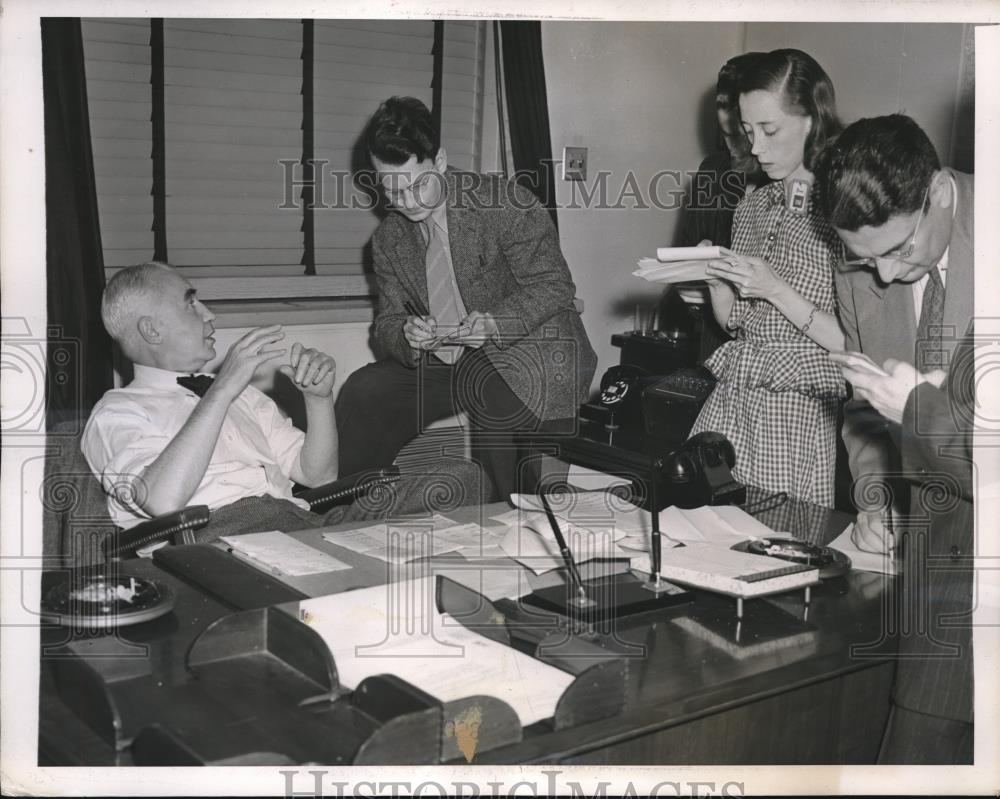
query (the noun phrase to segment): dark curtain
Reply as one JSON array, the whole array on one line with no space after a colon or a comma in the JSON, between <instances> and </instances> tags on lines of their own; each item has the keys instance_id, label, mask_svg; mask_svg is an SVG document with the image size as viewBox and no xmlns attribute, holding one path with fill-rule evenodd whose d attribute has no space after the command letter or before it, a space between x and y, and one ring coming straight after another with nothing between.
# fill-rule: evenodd
<instances>
[{"instance_id":1,"label":"dark curtain","mask_svg":"<svg viewBox=\"0 0 1000 799\"><path fill-rule=\"evenodd\" d=\"M520 174L519 181L532 190L549 210L554 223L558 225L556 209L555 176L552 155L545 76L542 52L540 21L506 21L500 23L503 61L503 72L513 159L515 171Z\"/></svg>"},{"instance_id":2,"label":"dark curtain","mask_svg":"<svg viewBox=\"0 0 1000 799\"><path fill-rule=\"evenodd\" d=\"M91 144L80 19L48 18L41 20L46 172L46 181L48 358L47 401L49 425L88 411L113 382L112 346L100 320L100 300L104 285L104 269Z\"/></svg>"}]
</instances>

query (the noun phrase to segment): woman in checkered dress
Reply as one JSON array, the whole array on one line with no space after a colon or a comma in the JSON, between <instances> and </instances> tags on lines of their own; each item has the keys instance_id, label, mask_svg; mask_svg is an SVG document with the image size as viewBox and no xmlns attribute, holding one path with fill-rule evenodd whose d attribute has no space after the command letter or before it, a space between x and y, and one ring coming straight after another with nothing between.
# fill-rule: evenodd
<instances>
[{"instance_id":1,"label":"woman in checkered dress","mask_svg":"<svg viewBox=\"0 0 1000 799\"><path fill-rule=\"evenodd\" d=\"M786 49L764 54L742 75L739 88L742 121L762 168L774 182L745 198L735 212L732 251L708 266L710 293L715 317L735 336L705 362L719 381L696 422L691 434L706 430L722 432L733 442L737 456L734 474L741 482L833 507L838 405L846 392L839 370L825 357L828 349L843 349L843 336L836 318L833 271L842 253L838 237L816 210L811 197L811 166L818 152L839 129L832 84L820 66L804 52Z\"/></svg>"}]
</instances>

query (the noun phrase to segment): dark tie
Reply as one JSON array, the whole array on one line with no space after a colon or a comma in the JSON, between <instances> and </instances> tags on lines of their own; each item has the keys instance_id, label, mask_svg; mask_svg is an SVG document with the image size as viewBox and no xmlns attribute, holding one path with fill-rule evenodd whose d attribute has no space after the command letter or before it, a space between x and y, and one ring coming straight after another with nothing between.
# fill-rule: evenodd
<instances>
[{"instance_id":1,"label":"dark tie","mask_svg":"<svg viewBox=\"0 0 1000 799\"><path fill-rule=\"evenodd\" d=\"M461 319L461 313L452 276L452 269L448 261L445 248L449 245L444 233L436 223L430 220L424 223L428 238L426 253L426 271L430 314L435 317L440 332L445 332L458 326ZM438 358L446 363L455 363L461 353L452 347L442 347L432 353Z\"/></svg>"},{"instance_id":2,"label":"dark tie","mask_svg":"<svg viewBox=\"0 0 1000 799\"><path fill-rule=\"evenodd\" d=\"M191 391L200 397L204 397L205 394L214 382L214 377L207 375L193 375L176 377L177 384Z\"/></svg>"},{"instance_id":3,"label":"dark tie","mask_svg":"<svg viewBox=\"0 0 1000 799\"><path fill-rule=\"evenodd\" d=\"M917 370L924 372L944 368L944 361L941 340L944 310L945 288L942 282L939 269L935 266L928 273L928 280L925 287L917 330Z\"/></svg>"}]
</instances>

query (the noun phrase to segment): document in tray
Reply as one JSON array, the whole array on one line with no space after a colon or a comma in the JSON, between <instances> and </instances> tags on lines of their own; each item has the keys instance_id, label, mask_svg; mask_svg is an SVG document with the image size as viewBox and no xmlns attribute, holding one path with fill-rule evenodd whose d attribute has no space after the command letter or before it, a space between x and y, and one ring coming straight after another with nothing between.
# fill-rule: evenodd
<instances>
[{"instance_id":1,"label":"document in tray","mask_svg":"<svg viewBox=\"0 0 1000 799\"><path fill-rule=\"evenodd\" d=\"M769 557L734 551L727 548L705 543L665 550L662 559L661 574L666 580L738 597L755 597L805 587L819 582L819 569ZM632 560L632 569L644 574L650 571L649 555L643 555Z\"/></svg>"},{"instance_id":2,"label":"document in tray","mask_svg":"<svg viewBox=\"0 0 1000 799\"><path fill-rule=\"evenodd\" d=\"M479 542L480 529L477 524L459 525L443 516L436 515L430 519L418 519L372 525L360 529L322 533L325 540L356 552L388 562L400 564L420 558L433 556L477 546Z\"/></svg>"},{"instance_id":3,"label":"document in tray","mask_svg":"<svg viewBox=\"0 0 1000 799\"><path fill-rule=\"evenodd\" d=\"M265 532L221 537L220 540L227 544L233 554L246 559L265 570L291 576L302 576L337 571L351 568L349 565L319 550L278 531Z\"/></svg>"},{"instance_id":4,"label":"document in tray","mask_svg":"<svg viewBox=\"0 0 1000 799\"><path fill-rule=\"evenodd\" d=\"M435 578L421 578L300 601L298 617L321 636L333 654L341 684L352 690L367 677L380 674L394 674L444 702L480 695L496 696L512 707L523 727L553 716L560 696L573 681L573 676L516 650L472 632L450 617L435 610Z\"/></svg>"}]
</instances>

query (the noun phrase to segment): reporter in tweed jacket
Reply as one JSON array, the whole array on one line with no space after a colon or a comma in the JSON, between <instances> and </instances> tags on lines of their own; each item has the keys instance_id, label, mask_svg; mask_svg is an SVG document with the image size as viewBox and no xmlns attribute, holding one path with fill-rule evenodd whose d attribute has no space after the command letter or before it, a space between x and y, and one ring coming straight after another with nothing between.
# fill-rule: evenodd
<instances>
[{"instance_id":1,"label":"reporter in tweed jacket","mask_svg":"<svg viewBox=\"0 0 1000 799\"><path fill-rule=\"evenodd\" d=\"M588 393L597 360L574 304L575 286L559 246L558 235L548 213L529 190L503 178L446 168L444 178L447 189L447 220L451 254L458 288L467 309L489 313L496 322L498 335L483 345L487 357L519 399L541 420L571 418ZM382 223L373 237L374 264L380 303L375 321L375 338L381 350L404 365L415 367L422 356L403 337L407 300L427 308L428 300L423 241L417 224L393 212Z\"/></svg>"}]
</instances>

